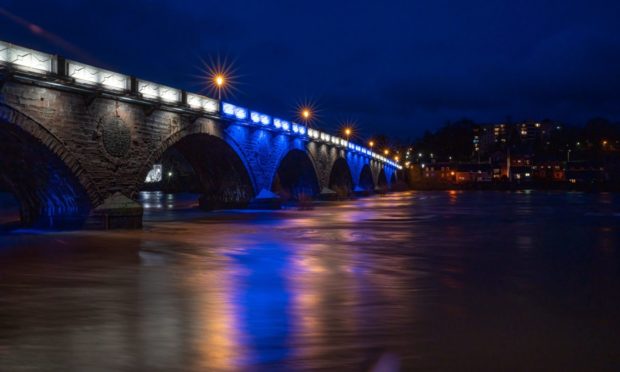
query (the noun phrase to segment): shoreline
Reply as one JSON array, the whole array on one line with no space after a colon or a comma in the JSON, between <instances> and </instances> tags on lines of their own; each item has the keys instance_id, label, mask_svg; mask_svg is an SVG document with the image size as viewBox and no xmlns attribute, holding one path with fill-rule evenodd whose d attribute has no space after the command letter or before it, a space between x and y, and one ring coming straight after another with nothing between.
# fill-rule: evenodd
<instances>
[{"instance_id":1,"label":"shoreline","mask_svg":"<svg viewBox=\"0 0 620 372\"><path fill-rule=\"evenodd\" d=\"M473 183L469 184L413 185L409 189L413 191L447 191L451 190L468 191L519 191L524 190L547 191L570 192L585 192L592 193L605 192L620 193L620 186L616 185L584 185L562 184L549 184L527 183L519 184Z\"/></svg>"}]
</instances>

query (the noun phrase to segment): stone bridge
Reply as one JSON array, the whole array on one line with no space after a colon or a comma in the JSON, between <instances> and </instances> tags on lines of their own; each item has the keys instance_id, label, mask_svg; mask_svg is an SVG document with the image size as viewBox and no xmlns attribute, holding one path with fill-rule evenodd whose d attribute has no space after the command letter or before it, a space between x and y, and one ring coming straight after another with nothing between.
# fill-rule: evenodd
<instances>
[{"instance_id":1,"label":"stone bridge","mask_svg":"<svg viewBox=\"0 0 620 372\"><path fill-rule=\"evenodd\" d=\"M22 223L30 226L57 227L84 225L102 228L141 226L142 208L135 200L153 166L170 156L184 159L191 169L201 195L201 205L206 208L242 207L252 202L265 189L291 198L316 197L334 190L342 196L365 190L389 189L400 167L382 156L344 139L295 123L272 117L231 104L65 59L61 57L28 49L0 41L0 190L11 192L20 203Z\"/></svg>"}]
</instances>

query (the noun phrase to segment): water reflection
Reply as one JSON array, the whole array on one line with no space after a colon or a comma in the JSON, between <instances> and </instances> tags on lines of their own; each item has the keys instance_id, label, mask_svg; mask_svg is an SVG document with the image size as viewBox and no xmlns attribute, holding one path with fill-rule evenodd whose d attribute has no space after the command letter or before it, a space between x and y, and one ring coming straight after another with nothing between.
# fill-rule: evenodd
<instances>
[{"instance_id":1,"label":"water reflection","mask_svg":"<svg viewBox=\"0 0 620 372\"><path fill-rule=\"evenodd\" d=\"M620 306L619 291L620 201L615 194L451 192L413 192L320 206L312 211L202 213L192 208L196 195L144 194L142 201L159 207L151 208L143 231L91 232L1 235L0 244L0 358L5 369L64 370L263 370L294 369L367 370L381 357L406 369L599 369L613 366L620 359L617 352Z\"/></svg>"}]
</instances>

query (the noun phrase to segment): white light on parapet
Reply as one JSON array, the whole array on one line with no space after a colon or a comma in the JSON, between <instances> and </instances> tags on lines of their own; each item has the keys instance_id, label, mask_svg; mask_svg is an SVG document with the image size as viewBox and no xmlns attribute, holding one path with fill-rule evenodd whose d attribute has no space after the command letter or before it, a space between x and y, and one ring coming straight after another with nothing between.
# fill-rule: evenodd
<instances>
[{"instance_id":1,"label":"white light on parapet","mask_svg":"<svg viewBox=\"0 0 620 372\"><path fill-rule=\"evenodd\" d=\"M230 116L234 116L235 106L229 103L222 103L222 111L225 115Z\"/></svg>"},{"instance_id":2,"label":"white light on parapet","mask_svg":"<svg viewBox=\"0 0 620 372\"><path fill-rule=\"evenodd\" d=\"M226 116L238 119L239 120L243 120L247 119L248 115L248 111L244 108L228 103L224 102L222 102L222 113Z\"/></svg>"},{"instance_id":3,"label":"white light on parapet","mask_svg":"<svg viewBox=\"0 0 620 372\"><path fill-rule=\"evenodd\" d=\"M105 88L118 91L129 90L129 82L130 80L128 76L106 70L83 64L72 61L67 61L67 75L75 80L76 82L91 85L100 85Z\"/></svg>"},{"instance_id":4,"label":"white light on parapet","mask_svg":"<svg viewBox=\"0 0 620 372\"><path fill-rule=\"evenodd\" d=\"M179 103L181 98L181 94L180 90L162 85L140 80L138 83L138 89L139 93L141 93L143 97L151 99L158 99L165 102L172 103Z\"/></svg>"},{"instance_id":5,"label":"white light on parapet","mask_svg":"<svg viewBox=\"0 0 620 372\"><path fill-rule=\"evenodd\" d=\"M53 69L53 63L54 59L52 55L21 47L5 42L0 41L0 62L2 62L10 64L16 68L22 70L43 73L51 73Z\"/></svg>"},{"instance_id":6,"label":"white light on parapet","mask_svg":"<svg viewBox=\"0 0 620 372\"><path fill-rule=\"evenodd\" d=\"M255 112L251 112L250 117L252 122L257 123L255 124L269 125L271 122L271 118L267 115Z\"/></svg>"},{"instance_id":7,"label":"white light on parapet","mask_svg":"<svg viewBox=\"0 0 620 372\"><path fill-rule=\"evenodd\" d=\"M243 108L239 107L236 107L234 113L236 118L240 120L243 120L247 118L247 110Z\"/></svg>"},{"instance_id":8,"label":"white light on parapet","mask_svg":"<svg viewBox=\"0 0 620 372\"><path fill-rule=\"evenodd\" d=\"M205 112L214 113L218 112L218 103L216 100L203 96L195 94L187 93L187 102L190 107L194 109L200 110L204 110Z\"/></svg>"},{"instance_id":9,"label":"white light on parapet","mask_svg":"<svg viewBox=\"0 0 620 372\"><path fill-rule=\"evenodd\" d=\"M260 116L262 115L256 112L252 111L250 113L250 118L252 122L257 124L260 123Z\"/></svg>"}]
</instances>

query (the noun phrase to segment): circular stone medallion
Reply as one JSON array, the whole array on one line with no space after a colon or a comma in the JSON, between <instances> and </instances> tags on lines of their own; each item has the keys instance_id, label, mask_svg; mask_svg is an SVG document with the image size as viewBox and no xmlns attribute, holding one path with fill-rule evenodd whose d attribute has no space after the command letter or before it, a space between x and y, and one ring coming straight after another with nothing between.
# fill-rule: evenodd
<instances>
[{"instance_id":1,"label":"circular stone medallion","mask_svg":"<svg viewBox=\"0 0 620 372\"><path fill-rule=\"evenodd\" d=\"M131 135L129 127L125 123L124 121L117 117L112 118L107 120L102 127L102 138L104 147L107 153L114 157L119 158L125 157L129 151L131 140Z\"/></svg>"}]
</instances>

